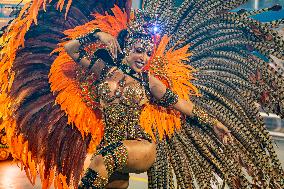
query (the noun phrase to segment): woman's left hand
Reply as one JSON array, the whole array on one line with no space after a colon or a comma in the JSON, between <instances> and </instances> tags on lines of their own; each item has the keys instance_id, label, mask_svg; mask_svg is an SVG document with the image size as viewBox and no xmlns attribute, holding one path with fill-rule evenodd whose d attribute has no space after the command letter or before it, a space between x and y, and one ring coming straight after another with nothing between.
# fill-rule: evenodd
<instances>
[{"instance_id":1,"label":"woman's left hand","mask_svg":"<svg viewBox=\"0 0 284 189\"><path fill-rule=\"evenodd\" d=\"M108 49L109 49L111 54L114 57L112 58L117 58L118 53L122 53L122 51L118 42L116 38L117 37L115 37L110 34L103 32L97 32L96 34L103 43L107 45Z\"/></svg>"},{"instance_id":2,"label":"woman's left hand","mask_svg":"<svg viewBox=\"0 0 284 189\"><path fill-rule=\"evenodd\" d=\"M233 139L231 134L227 127L224 126L221 122L217 121L217 122L213 127L214 132L216 133L220 141L221 140L226 146L226 144L234 142L233 141Z\"/></svg>"}]
</instances>

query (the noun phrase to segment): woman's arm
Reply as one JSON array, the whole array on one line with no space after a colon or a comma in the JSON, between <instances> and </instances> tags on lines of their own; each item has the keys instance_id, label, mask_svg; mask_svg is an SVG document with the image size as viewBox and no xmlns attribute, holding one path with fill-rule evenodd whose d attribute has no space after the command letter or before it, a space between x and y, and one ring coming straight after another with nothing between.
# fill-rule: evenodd
<instances>
[{"instance_id":1,"label":"woman's arm","mask_svg":"<svg viewBox=\"0 0 284 189\"><path fill-rule=\"evenodd\" d=\"M80 38L76 39L70 41L64 45L64 48L69 56L76 62L84 66L85 67L89 67L91 63L91 60L84 56L82 57L79 57L83 55L79 53L85 53L83 52L79 52L84 50L81 47L81 46L86 44L83 43L90 43L90 40L99 40L103 43L107 45L107 47L114 58L117 58L118 51L122 52L121 51L121 49L116 38L113 36L107 33L103 32L98 32L94 33L91 33L86 35L91 35L91 38L89 37L88 36L87 40L82 39L87 37L86 36L82 37L80 42ZM91 42L95 42L96 41L91 41Z\"/></svg>"},{"instance_id":2,"label":"woman's arm","mask_svg":"<svg viewBox=\"0 0 284 189\"><path fill-rule=\"evenodd\" d=\"M90 60L85 57L83 57L80 61L79 58L80 54L79 50L81 46L81 43L80 45L79 40L75 39L70 41L64 45L64 48L67 53L74 61L83 66L87 68L89 67L91 60Z\"/></svg>"},{"instance_id":3,"label":"woman's arm","mask_svg":"<svg viewBox=\"0 0 284 189\"><path fill-rule=\"evenodd\" d=\"M221 122L207 114L206 112L199 108L194 105L191 101L187 101L178 97L177 98L177 102L171 106L173 107L173 108L188 116L193 117L197 116L200 120L203 123L212 125L213 128L219 139L225 144L226 144L233 141L232 137L228 128L221 123ZM159 80L153 76L149 74L149 87L152 94L156 99L161 100L164 96L167 90L167 87Z\"/></svg>"},{"instance_id":4,"label":"woman's arm","mask_svg":"<svg viewBox=\"0 0 284 189\"><path fill-rule=\"evenodd\" d=\"M166 92L167 88L162 82L153 76L151 75L149 75L149 84L150 90L152 94L155 98L159 100L163 97ZM172 106L175 109L188 116L194 116L192 112L194 105L191 101L187 101L178 97L177 103Z\"/></svg>"}]
</instances>

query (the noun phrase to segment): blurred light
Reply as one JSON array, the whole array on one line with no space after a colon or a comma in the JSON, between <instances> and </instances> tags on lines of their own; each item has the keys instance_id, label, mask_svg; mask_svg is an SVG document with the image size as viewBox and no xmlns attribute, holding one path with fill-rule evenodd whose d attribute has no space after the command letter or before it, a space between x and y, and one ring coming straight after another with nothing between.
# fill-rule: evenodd
<instances>
[{"instance_id":1,"label":"blurred light","mask_svg":"<svg viewBox=\"0 0 284 189\"><path fill-rule=\"evenodd\" d=\"M133 1L132 2L132 7L133 9L137 9L141 8L141 0L135 0Z\"/></svg>"},{"instance_id":2,"label":"blurred light","mask_svg":"<svg viewBox=\"0 0 284 189\"><path fill-rule=\"evenodd\" d=\"M259 0L255 0L254 5L254 9L257 9L255 10L259 9Z\"/></svg>"},{"instance_id":3,"label":"blurred light","mask_svg":"<svg viewBox=\"0 0 284 189\"><path fill-rule=\"evenodd\" d=\"M158 30L158 27L156 25L154 28L154 29L155 34Z\"/></svg>"}]
</instances>

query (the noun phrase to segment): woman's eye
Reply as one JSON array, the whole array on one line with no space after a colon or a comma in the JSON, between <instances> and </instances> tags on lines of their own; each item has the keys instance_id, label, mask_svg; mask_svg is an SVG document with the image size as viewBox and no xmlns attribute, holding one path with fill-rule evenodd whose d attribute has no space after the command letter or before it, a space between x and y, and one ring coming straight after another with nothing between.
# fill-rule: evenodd
<instances>
[{"instance_id":1,"label":"woman's eye","mask_svg":"<svg viewBox=\"0 0 284 189\"><path fill-rule=\"evenodd\" d=\"M147 57L148 55L149 57L152 55L152 51L148 51L147 53Z\"/></svg>"},{"instance_id":2,"label":"woman's eye","mask_svg":"<svg viewBox=\"0 0 284 189\"><path fill-rule=\"evenodd\" d=\"M143 51L143 49L141 48L136 48L136 53L142 53Z\"/></svg>"}]
</instances>

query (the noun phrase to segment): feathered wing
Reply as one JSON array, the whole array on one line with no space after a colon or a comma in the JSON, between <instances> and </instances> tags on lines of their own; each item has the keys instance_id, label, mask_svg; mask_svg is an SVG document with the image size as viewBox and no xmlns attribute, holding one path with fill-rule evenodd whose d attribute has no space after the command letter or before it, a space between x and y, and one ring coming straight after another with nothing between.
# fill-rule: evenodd
<instances>
[{"instance_id":1,"label":"feathered wing","mask_svg":"<svg viewBox=\"0 0 284 189\"><path fill-rule=\"evenodd\" d=\"M129 10L129 1L111 1L95 0L51 1L37 0L26 4L18 15L8 27L5 32L0 41L3 42L0 53L1 59L0 77L1 89L0 103L1 121L1 128L5 127L9 138L9 143L13 156L21 161L23 167L32 183L34 183L37 174L39 171L42 182L42 188L47 188L51 185L53 181L56 188L66 188L69 186L76 186L79 180L91 138L88 134L84 135L75 127L69 124L69 119L60 105L56 105L55 101L57 94L51 92L48 75L50 71L51 65L57 56L57 53L50 54L65 37L64 31L86 23L92 19L91 14L95 12L105 13L111 9L116 2L120 7Z\"/></svg>"},{"instance_id":2,"label":"feathered wing","mask_svg":"<svg viewBox=\"0 0 284 189\"><path fill-rule=\"evenodd\" d=\"M99 107L100 106L96 99L96 94L94 94L93 78L92 74L88 74L85 69L83 69L68 55L63 47L66 41L59 44L57 48L52 53L59 53L52 65L49 74L49 81L52 92L56 93L56 97L55 102L60 105L61 109L64 110L68 118L68 123L72 123L81 133L83 137L91 134L92 138L90 146L95 150L97 145L101 142L104 134L104 126L102 118L102 113ZM113 15L108 14L104 15L97 13L94 14L96 19L71 29L65 30L64 33L70 40L89 33L95 29L99 29L114 36L118 36L120 31L127 28L128 17L127 13L121 10L121 8L116 5L111 9ZM85 49L88 54L93 54L97 48L101 48L103 44L93 43L86 46Z\"/></svg>"},{"instance_id":3,"label":"feathered wing","mask_svg":"<svg viewBox=\"0 0 284 189\"><path fill-rule=\"evenodd\" d=\"M216 174L224 180L231 187L240 188L253 187L257 185L275 188L283 188L283 170L274 150L269 134L259 113L259 105L266 111L275 113L284 118L284 95L282 70L277 65L270 56L272 55L280 59L284 59L284 40L271 28L283 23L283 19L269 23L261 23L247 16L266 11L277 10L281 7L276 6L258 11L248 12L241 11L234 13L228 11L246 2L246 0L231 0L227 1L211 0L185 0L180 7L174 8L172 1L162 1L166 6L158 3L156 8L150 9L157 1L145 1L145 9L158 16L158 21L162 34L172 35L168 50L172 47L178 49L190 43L189 50L192 54L189 61L184 62L197 70L194 76L198 78L192 82L199 90L203 97L191 97L192 101L202 107L210 114L226 125L230 130L235 141L233 146L225 146L219 142L211 128L195 123L185 124L181 130L176 132L175 137L162 141L158 146L157 160L161 159L162 161L157 161L150 172L149 188L159 188L161 183L165 183L164 188L171 188L172 173L175 173L180 188L194 188L192 177L201 188L210 186ZM246 168L253 180L251 184L243 174L242 167ZM162 167L166 167L160 172L154 171ZM170 9L175 11L166 12Z\"/></svg>"}]
</instances>

